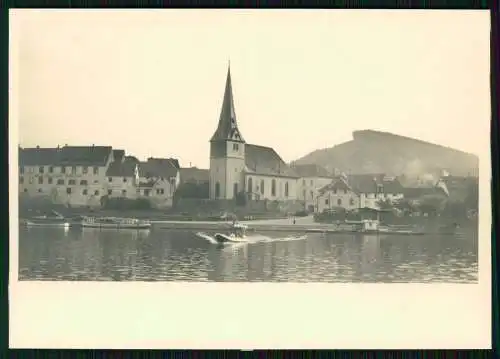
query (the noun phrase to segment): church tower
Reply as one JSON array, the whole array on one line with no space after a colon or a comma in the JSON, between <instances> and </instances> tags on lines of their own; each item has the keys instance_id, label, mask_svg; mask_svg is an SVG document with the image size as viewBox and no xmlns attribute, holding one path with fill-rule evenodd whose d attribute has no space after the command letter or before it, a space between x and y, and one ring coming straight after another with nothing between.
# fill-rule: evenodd
<instances>
[{"instance_id":1,"label":"church tower","mask_svg":"<svg viewBox=\"0 0 500 359\"><path fill-rule=\"evenodd\" d=\"M209 173L210 199L233 199L239 192L244 190L244 180L243 175L245 167L245 142L239 131L236 120L232 90L230 67L228 67L224 96L217 129L210 140L210 168Z\"/></svg>"}]
</instances>

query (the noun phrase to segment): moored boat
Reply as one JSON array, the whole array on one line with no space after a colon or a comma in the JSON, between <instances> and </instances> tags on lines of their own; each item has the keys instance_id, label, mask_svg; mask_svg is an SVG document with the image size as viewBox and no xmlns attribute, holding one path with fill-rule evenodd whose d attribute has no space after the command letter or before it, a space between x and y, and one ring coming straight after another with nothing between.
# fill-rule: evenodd
<instances>
[{"instance_id":1,"label":"moored boat","mask_svg":"<svg viewBox=\"0 0 500 359\"><path fill-rule=\"evenodd\" d=\"M66 218L60 214L52 210L51 215L44 215L29 217L31 218L20 219L19 223L24 226L31 227L52 227L69 228L70 224Z\"/></svg>"},{"instance_id":2,"label":"moored boat","mask_svg":"<svg viewBox=\"0 0 500 359\"><path fill-rule=\"evenodd\" d=\"M146 220L141 220L133 218L102 217L85 217L81 220L80 225L84 228L95 228L126 229L134 229L138 230L143 229L148 229L151 227L151 223Z\"/></svg>"}]
</instances>

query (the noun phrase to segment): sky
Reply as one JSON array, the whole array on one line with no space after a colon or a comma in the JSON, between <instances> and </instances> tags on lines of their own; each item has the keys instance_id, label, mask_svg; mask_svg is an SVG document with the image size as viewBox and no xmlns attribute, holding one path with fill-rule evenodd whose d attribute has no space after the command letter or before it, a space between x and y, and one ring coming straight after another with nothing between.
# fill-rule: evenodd
<instances>
[{"instance_id":1,"label":"sky","mask_svg":"<svg viewBox=\"0 0 500 359\"><path fill-rule=\"evenodd\" d=\"M185 166L209 167L209 140L217 126L229 60L237 119L242 135L248 143L274 147L285 161L293 161L314 150L333 146L352 139L354 130L372 129L413 137L477 154L483 151L485 141L489 141L490 101L489 72L489 15L487 11L275 10L15 10L11 11L10 94L19 131L20 146L54 147L58 145L111 145L141 159L149 157L176 157Z\"/></svg>"}]
</instances>

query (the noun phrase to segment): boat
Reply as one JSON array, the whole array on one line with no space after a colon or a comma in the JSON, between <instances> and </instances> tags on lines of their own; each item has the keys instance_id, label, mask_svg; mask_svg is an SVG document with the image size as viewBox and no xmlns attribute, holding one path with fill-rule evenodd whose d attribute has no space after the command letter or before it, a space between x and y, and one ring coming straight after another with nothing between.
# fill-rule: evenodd
<instances>
[{"instance_id":1,"label":"boat","mask_svg":"<svg viewBox=\"0 0 500 359\"><path fill-rule=\"evenodd\" d=\"M29 217L31 218L22 219L19 221L20 225L31 227L50 227L65 228L69 228L70 224L68 220L62 215L55 211L51 211L51 215L44 215Z\"/></svg>"},{"instance_id":2,"label":"boat","mask_svg":"<svg viewBox=\"0 0 500 359\"><path fill-rule=\"evenodd\" d=\"M217 233L212 237L219 243L226 243L230 242L235 243L242 242L246 242L246 231L249 227L246 225L235 222L234 221L230 228L230 234Z\"/></svg>"},{"instance_id":3,"label":"boat","mask_svg":"<svg viewBox=\"0 0 500 359\"><path fill-rule=\"evenodd\" d=\"M151 227L151 223L146 220L141 220L133 218L104 217L85 217L81 220L80 224L83 228L120 229L134 229L139 230L144 229L148 229Z\"/></svg>"},{"instance_id":4,"label":"boat","mask_svg":"<svg viewBox=\"0 0 500 359\"><path fill-rule=\"evenodd\" d=\"M387 226L382 226L378 220L368 220L366 219L362 221L362 226L360 232L366 234L377 234L400 235L423 235L424 233L423 231L414 229L406 229L398 228Z\"/></svg>"}]
</instances>

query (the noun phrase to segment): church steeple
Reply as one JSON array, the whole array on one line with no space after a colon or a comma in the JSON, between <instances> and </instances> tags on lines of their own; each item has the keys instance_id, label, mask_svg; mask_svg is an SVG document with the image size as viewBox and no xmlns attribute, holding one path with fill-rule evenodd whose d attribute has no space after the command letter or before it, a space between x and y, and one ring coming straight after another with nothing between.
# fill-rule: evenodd
<instances>
[{"instance_id":1,"label":"church steeple","mask_svg":"<svg viewBox=\"0 0 500 359\"><path fill-rule=\"evenodd\" d=\"M227 74L226 83L222 106L219 119L218 126L215 132L210 141L223 141L228 140L245 143L245 141L241 135L237 125L234 104L232 89L231 77L230 68L229 64Z\"/></svg>"}]
</instances>

